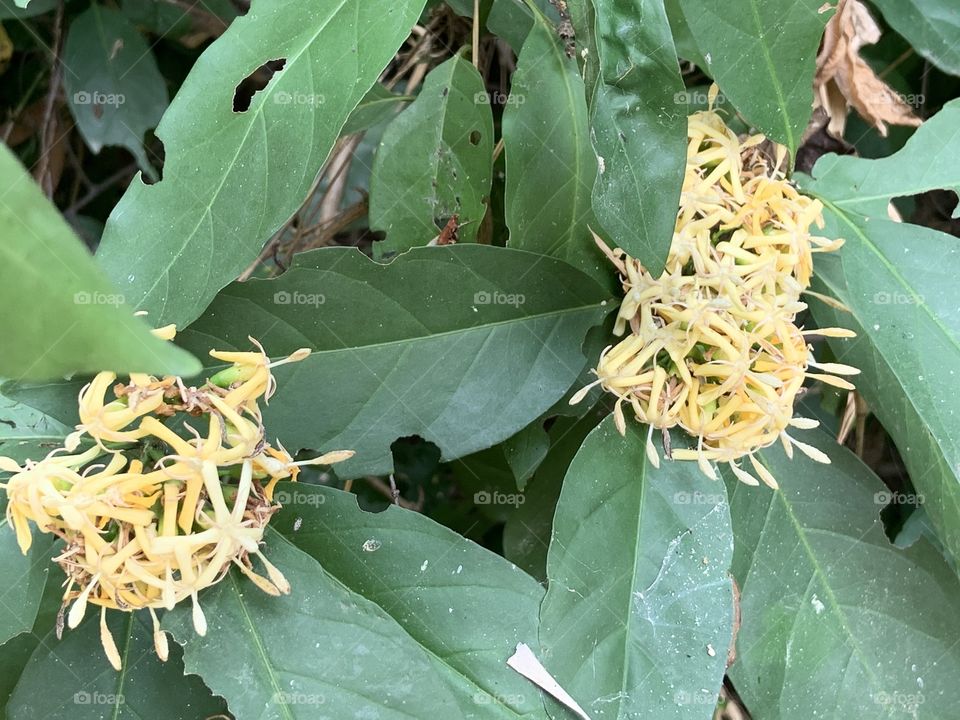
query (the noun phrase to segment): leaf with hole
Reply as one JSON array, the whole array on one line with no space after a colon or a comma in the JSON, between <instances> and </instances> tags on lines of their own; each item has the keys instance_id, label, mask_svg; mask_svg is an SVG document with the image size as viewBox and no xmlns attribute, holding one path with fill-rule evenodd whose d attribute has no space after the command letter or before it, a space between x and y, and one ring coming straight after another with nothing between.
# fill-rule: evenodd
<instances>
[{"instance_id":1,"label":"leaf with hole","mask_svg":"<svg viewBox=\"0 0 960 720\"><path fill-rule=\"evenodd\" d=\"M800 174L797 177L800 186L814 195L821 196L841 213L888 219L888 204L895 198L916 196L939 188L960 192L960 171L953 159L960 151L960 100L954 100L922 125L897 153L878 159L866 159L829 153L819 158L812 172L812 177Z\"/></svg>"},{"instance_id":2,"label":"leaf with hole","mask_svg":"<svg viewBox=\"0 0 960 720\"><path fill-rule=\"evenodd\" d=\"M427 244L438 237L450 219L456 216L459 227L458 236L463 243L475 240L489 201L492 169L493 123L488 97L481 76L460 53L430 72L417 99L387 126L375 157L370 183L370 222L372 228L384 231L388 237L373 247L380 256Z\"/></svg>"},{"instance_id":3,"label":"leaf with hole","mask_svg":"<svg viewBox=\"0 0 960 720\"><path fill-rule=\"evenodd\" d=\"M161 182L150 186L135 180L110 216L97 257L133 308L149 310L152 322L185 325L199 315L218 292L256 258L264 243L290 218L304 200L349 115L370 89L407 35L423 7L425 0L404 0L383 4L360 0L339 0L319 6L314 0L280 0L268 3L257 2L200 56L155 132L165 144L166 159ZM283 67L242 113L233 111L233 98L239 85L268 61L283 60Z\"/></svg>"}]
</instances>

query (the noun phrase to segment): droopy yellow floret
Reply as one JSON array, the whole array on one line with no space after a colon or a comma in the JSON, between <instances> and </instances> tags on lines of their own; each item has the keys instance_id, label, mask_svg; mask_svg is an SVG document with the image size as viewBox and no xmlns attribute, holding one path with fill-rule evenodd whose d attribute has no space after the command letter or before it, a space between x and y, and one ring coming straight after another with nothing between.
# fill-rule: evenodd
<instances>
[{"instance_id":1,"label":"droopy yellow floret","mask_svg":"<svg viewBox=\"0 0 960 720\"><path fill-rule=\"evenodd\" d=\"M154 610L191 600L195 631L203 636L208 628L197 594L222 579L234 565L264 592L274 595L290 592L289 582L259 551L266 525L279 507L272 502L272 489L281 478L295 480L302 464L333 464L351 458L353 451L334 451L312 460L296 462L281 446L273 447L265 439L258 401L273 392L272 367L306 358L310 351L302 348L283 360L272 362L258 345L258 352L211 352L214 357L233 364L200 387L187 387L181 378L132 374L127 384L115 384L114 373L100 373L79 393L79 424L62 447L41 460L20 464L0 456L0 469L13 475L3 486L8 494L7 517L24 554L31 548L31 526L64 539L67 547L55 560L67 574L61 614L69 607L65 624L73 629L82 621L88 604L101 606L101 641L109 661L119 671L122 661L106 623L106 609L128 611L147 608L152 616L156 653L165 661L169 647ZM254 571L253 556L264 567L266 578ZM173 328L164 328L156 334L172 340ZM202 435L194 426L206 422Z\"/></svg>"},{"instance_id":2,"label":"droopy yellow floret","mask_svg":"<svg viewBox=\"0 0 960 720\"><path fill-rule=\"evenodd\" d=\"M706 475L717 478L712 462L726 462L741 481L756 486L759 480L740 464L747 458L755 475L774 488L777 482L753 453L780 440L791 457L794 446L818 462L830 462L824 453L792 437L790 430L816 427L816 421L794 416L794 405L807 377L852 390L853 386L839 375L857 374L858 369L835 363L817 364L805 336L852 337L854 333L837 327L805 331L795 325L796 314L806 307L800 296L809 286L815 253L837 250L843 243L810 234L811 225L823 223L821 203L800 194L779 169L786 151L777 145L773 159L762 152L763 136L739 139L711 109L689 117L687 164L673 240L664 271L657 278L621 250L612 250L596 235L597 244L619 271L625 292L613 333L624 338L604 350L594 371L599 379L576 394L570 402L578 403L595 384L617 396L614 414L617 429L626 432L625 405L640 422L648 424L647 453L650 462L659 467L659 456L652 440L653 430L680 427L696 440L696 448L667 450L673 460L695 460Z\"/></svg>"}]
</instances>

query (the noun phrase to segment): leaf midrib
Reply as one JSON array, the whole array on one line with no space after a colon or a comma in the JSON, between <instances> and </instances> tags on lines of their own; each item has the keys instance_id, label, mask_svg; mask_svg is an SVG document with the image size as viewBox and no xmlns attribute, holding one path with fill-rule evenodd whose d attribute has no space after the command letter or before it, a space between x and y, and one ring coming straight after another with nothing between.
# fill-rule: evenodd
<instances>
[{"instance_id":1,"label":"leaf midrib","mask_svg":"<svg viewBox=\"0 0 960 720\"><path fill-rule=\"evenodd\" d=\"M817 196L835 215L851 228L863 245L872 251L882 264L910 295L915 302L913 304L923 311L948 340L951 345L960 353L960 341L954 335L941 321L938 315L932 311L922 295L916 292L914 288L880 249L869 238L857 224L829 200L821 196Z\"/></svg>"},{"instance_id":2,"label":"leaf midrib","mask_svg":"<svg viewBox=\"0 0 960 720\"><path fill-rule=\"evenodd\" d=\"M866 659L865 655L856 640L856 636L848 625L846 616L841 605L837 599L822 567L807 540L804 528L799 522L782 489L773 493L781 501L813 570L813 576L819 578L821 582L828 600L843 632L847 639L852 652L871 681L874 687L883 690L884 686L879 681ZM769 463L761 456L761 462L769 468ZM887 709L888 717L892 706L888 705Z\"/></svg>"},{"instance_id":3,"label":"leaf midrib","mask_svg":"<svg viewBox=\"0 0 960 720\"><path fill-rule=\"evenodd\" d=\"M748 0L757 32L757 41L762 50L764 58L774 91L777 97L779 112L783 121L788 146L792 152L796 150L795 137L786 104L786 100L777 70L768 46L764 39L769 33L765 34L757 0Z\"/></svg>"},{"instance_id":4,"label":"leaf midrib","mask_svg":"<svg viewBox=\"0 0 960 720\"><path fill-rule=\"evenodd\" d=\"M112 716L112 720L119 720L124 703L119 700L124 696L123 690L130 667L129 656L133 632L134 612L127 613L126 631L126 635L121 663L121 669L118 675L116 686L117 690Z\"/></svg>"},{"instance_id":5,"label":"leaf midrib","mask_svg":"<svg viewBox=\"0 0 960 720\"><path fill-rule=\"evenodd\" d=\"M640 552L639 547L646 501L646 497L649 480L648 475L648 460L644 454L639 480L640 484L640 496L635 529L636 542L634 543L633 564L633 570L631 574L631 588L636 588L637 567L639 562ZM623 661L620 686L622 691L626 691L631 643L633 637L632 626L636 614L631 611L628 601L627 619L625 624L626 634L623 650ZM618 703L617 720L624 718L623 711L623 701ZM630 597L634 596L631 590Z\"/></svg>"},{"instance_id":6,"label":"leaf midrib","mask_svg":"<svg viewBox=\"0 0 960 720\"><path fill-rule=\"evenodd\" d=\"M487 332L510 325L554 317L570 315L598 310L604 307L604 303L612 302L610 298L598 302L514 318L488 323L467 328L457 328L427 335L414 336L376 343L351 345L347 347L315 350L304 362L310 362L314 355L318 356L344 352L353 352L380 349L417 342L424 342L446 337L455 337L462 334ZM216 339L217 336L191 327L183 333L202 335ZM286 356L271 357L271 360L279 360ZM222 364L213 364L204 368L218 367ZM229 296L241 299L248 299L240 296ZM307 337L301 330L297 329L298 333ZM272 313L268 313L272 317L276 317Z\"/></svg>"},{"instance_id":7,"label":"leaf midrib","mask_svg":"<svg viewBox=\"0 0 960 720\"><path fill-rule=\"evenodd\" d=\"M280 685L272 664L269 659L259 633L245 605L242 594L236 580L236 571L232 571L228 574L237 604L249 629L249 634L254 641L254 646L260 658L262 666L265 670L269 681L273 689L273 697L280 699L284 697L283 691ZM286 702L280 701L274 704L280 708L283 717L289 720L296 720Z\"/></svg>"}]
</instances>

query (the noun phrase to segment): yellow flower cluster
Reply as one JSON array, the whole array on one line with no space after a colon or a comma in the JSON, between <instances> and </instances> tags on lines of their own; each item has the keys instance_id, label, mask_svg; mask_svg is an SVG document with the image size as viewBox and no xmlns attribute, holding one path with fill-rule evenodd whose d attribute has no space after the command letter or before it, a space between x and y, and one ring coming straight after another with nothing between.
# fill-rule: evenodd
<instances>
[{"instance_id":1,"label":"yellow flower cluster","mask_svg":"<svg viewBox=\"0 0 960 720\"><path fill-rule=\"evenodd\" d=\"M647 453L651 463L659 467L659 456L651 440L654 427L665 431L678 426L697 439L696 449L666 449L672 460L696 460L707 477L717 477L711 462L726 462L741 481L756 486L760 482L737 462L748 457L756 476L774 488L777 481L752 453L781 440L789 457L795 446L817 462L830 462L824 453L791 437L788 428L815 428L816 421L793 416L794 403L807 377L852 390L852 384L836 375L857 374L855 367L814 361L805 336L853 337L849 330L832 328L804 331L795 325L796 314L807 306L800 299L810 283L814 253L837 250L843 243L811 235L811 224L822 224L822 203L800 194L779 170L786 150L778 145L774 159L762 151L763 135L740 140L713 110L693 114L688 121L687 166L672 244L664 272L657 278L621 250L611 251L597 236L595 240L620 272L625 294L614 330L618 337L630 331L624 339L604 350L595 371L599 379L576 394L570 402L577 403L597 384L616 395L615 422L621 433L625 432L624 404L630 406L639 422L648 424Z\"/></svg>"},{"instance_id":2,"label":"yellow flower cluster","mask_svg":"<svg viewBox=\"0 0 960 720\"><path fill-rule=\"evenodd\" d=\"M272 596L291 591L286 578L259 551L265 528L278 506L271 501L274 487L281 478L295 480L302 464L333 464L353 456L353 451L332 452L310 461L296 462L281 446L273 447L265 441L258 400L268 400L275 387L271 367L304 359L310 353L305 348L274 364L258 346L259 352L210 352L213 357L230 364L201 387L189 387L178 377L157 378L140 373L113 387L113 400L106 397L117 376L108 372L99 373L79 394L80 423L62 447L38 462L28 461L22 467L9 458L0 458L0 470L14 473L4 486L8 495L7 515L24 554L31 547L31 522L43 533L54 533L66 543L63 553L55 560L67 574L61 615L70 604L66 624L73 629L82 621L88 603L101 606L101 640L109 661L119 671L122 660L106 623L106 609L129 611L148 608L153 621L156 653L164 661L169 653L166 635L160 628L155 608L171 609L179 602L191 598L195 631L204 636L207 626L197 593L223 579L233 565ZM254 571L252 556L262 564L267 578ZM173 327L155 333L172 340ZM206 422L204 435L193 427Z\"/></svg>"}]
</instances>

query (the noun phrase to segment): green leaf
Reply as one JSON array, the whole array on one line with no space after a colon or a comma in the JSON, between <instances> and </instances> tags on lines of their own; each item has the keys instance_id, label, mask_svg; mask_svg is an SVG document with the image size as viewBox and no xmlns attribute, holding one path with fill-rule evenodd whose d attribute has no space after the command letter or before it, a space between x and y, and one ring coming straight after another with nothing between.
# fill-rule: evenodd
<instances>
[{"instance_id":1,"label":"green leaf","mask_svg":"<svg viewBox=\"0 0 960 720\"><path fill-rule=\"evenodd\" d=\"M956 75L960 75L960 17L957 13L956 5L950 0L874 0L873 4L881 11L886 22L909 42L916 52L944 71Z\"/></svg>"},{"instance_id":2,"label":"green leaf","mask_svg":"<svg viewBox=\"0 0 960 720\"><path fill-rule=\"evenodd\" d=\"M901 150L885 158L872 160L828 154L820 157L813 170L811 178L798 173L797 178L802 188L827 200L840 211L879 218L887 218L888 203L894 198L918 195L931 190L946 189L960 192L960 169L953 159L960 151L960 100L954 100L917 129Z\"/></svg>"},{"instance_id":3,"label":"green leaf","mask_svg":"<svg viewBox=\"0 0 960 720\"><path fill-rule=\"evenodd\" d=\"M22 633L8 641L0 647L0 712L4 718L9 717L6 711L8 700L21 676L23 670L39 643L40 638L32 633Z\"/></svg>"},{"instance_id":4,"label":"green leaf","mask_svg":"<svg viewBox=\"0 0 960 720\"><path fill-rule=\"evenodd\" d=\"M264 594L235 570L200 599L210 626L206 638L194 636L189 606L179 606L164 618L164 624L184 646L184 662L187 672L200 674L215 693L225 698L235 717L265 720L365 717L393 720L434 717L467 720L459 710L456 694L427 651L407 633L382 607L350 590L323 570L319 563L270 530L265 554L280 568L292 586L291 595L274 597ZM366 555L361 544L353 549L362 557Z\"/></svg>"},{"instance_id":5,"label":"green leaf","mask_svg":"<svg viewBox=\"0 0 960 720\"><path fill-rule=\"evenodd\" d=\"M350 115L340 134L344 136L365 131L388 119L403 105L414 99L409 96L395 94L378 82L368 92Z\"/></svg>"},{"instance_id":6,"label":"green leaf","mask_svg":"<svg viewBox=\"0 0 960 720\"><path fill-rule=\"evenodd\" d=\"M97 257L134 308L149 310L152 323L185 325L198 316L222 287L235 278L258 254L265 241L291 217L309 191L343 124L386 66L419 16L425 0L404 0L383 4L360 0L340 0L320 6L313 0L281 0L255 3L241 21L235 23L201 55L155 132L165 145L164 179L152 186L135 180L110 216ZM233 111L235 88L266 62L281 59L286 63L263 90L254 95L247 111Z\"/></svg>"},{"instance_id":7,"label":"green leaf","mask_svg":"<svg viewBox=\"0 0 960 720\"><path fill-rule=\"evenodd\" d=\"M144 322L134 317L122 294L112 289L72 231L6 146L0 148L0 175L4 184L0 212L0 305L5 309L0 322L0 335L4 340L4 349L0 356L0 376L21 379L40 379L60 377L73 372L132 371L193 375L200 365L181 350L152 336Z\"/></svg>"},{"instance_id":8,"label":"green leaf","mask_svg":"<svg viewBox=\"0 0 960 720\"><path fill-rule=\"evenodd\" d=\"M952 557L960 559L960 423L952 396L942 390L955 387L960 373L960 320L954 268L960 263L960 240L936 231L886 220L829 212L826 235L847 238L839 257L818 257L818 281L814 289L838 297L853 313L839 312L816 300L810 303L818 324L848 327L859 333L856 340L830 342L838 361L859 367L862 373L854 382L898 447L916 488L927 497L927 511Z\"/></svg>"},{"instance_id":9,"label":"green leaf","mask_svg":"<svg viewBox=\"0 0 960 720\"><path fill-rule=\"evenodd\" d=\"M62 446L63 441L73 428L41 412L0 394L0 456L9 457L22 464L27 459L39 460L58 447Z\"/></svg>"},{"instance_id":10,"label":"green leaf","mask_svg":"<svg viewBox=\"0 0 960 720\"><path fill-rule=\"evenodd\" d=\"M598 52L597 37L596 15L593 0L567 0L567 8L571 24L573 28L576 47L576 53L586 88L587 97L592 97L600 73Z\"/></svg>"},{"instance_id":11,"label":"green leaf","mask_svg":"<svg viewBox=\"0 0 960 720\"><path fill-rule=\"evenodd\" d=\"M814 300L810 305L819 324L849 327L858 332L858 340L830 342L839 360L863 370L856 384L898 447L916 488L927 497L926 509L947 550L955 559L960 557L960 421L951 396L942 389L955 387L960 373L960 299L953 270L960 261L960 240L928 228L889 221L886 216L888 200L942 186L956 190L960 183L960 172L941 160L941 153L954 151L960 126L960 103L953 103L921 127L901 153L881 160L842 161L834 156L824 156L814 169L814 180L802 178L804 187L827 203L825 235L847 239L841 252L818 258L816 290L834 295L852 311L845 314Z\"/></svg>"},{"instance_id":12,"label":"green leaf","mask_svg":"<svg viewBox=\"0 0 960 720\"><path fill-rule=\"evenodd\" d=\"M123 0L120 9L130 22L140 28L165 39L188 40L192 34L205 39L217 25L217 20L221 21L224 29L240 14L231 0L205 0L202 9L213 15L205 20L188 12L181 5L153 0Z\"/></svg>"},{"instance_id":13,"label":"green leaf","mask_svg":"<svg viewBox=\"0 0 960 720\"><path fill-rule=\"evenodd\" d=\"M197 676L184 676L180 648L171 642L169 659L164 664L155 656L149 616L144 613L108 612L108 623L124 664L122 672L115 672L105 657L101 646L98 608L90 606L86 621L74 630L66 630L62 640L57 641L54 628L39 642L21 676L7 706L8 717L23 720L136 720L143 718L162 718L166 720L193 720L221 715L227 711L224 703L213 696Z\"/></svg>"},{"instance_id":14,"label":"green leaf","mask_svg":"<svg viewBox=\"0 0 960 720\"><path fill-rule=\"evenodd\" d=\"M540 639L550 672L587 711L619 720L643 717L710 720L722 682L733 623L733 595L728 571L734 547L724 487L703 477L695 463L663 461L659 471L651 467L645 455L646 428L632 422L623 438L609 416L589 435L567 471L555 517L547 567L550 584L541 609Z\"/></svg>"},{"instance_id":15,"label":"green leaf","mask_svg":"<svg viewBox=\"0 0 960 720\"><path fill-rule=\"evenodd\" d=\"M483 80L471 63L458 54L429 73L418 98L387 127L375 158L370 184L370 226L386 232L387 239L374 246L377 253L401 252L413 247L425 245L438 236L449 218L459 215L459 240L472 243L487 209L492 176L493 120Z\"/></svg>"},{"instance_id":16,"label":"green leaf","mask_svg":"<svg viewBox=\"0 0 960 720\"><path fill-rule=\"evenodd\" d=\"M517 489L523 491L527 483L546 456L550 446L549 436L544 429L542 419L538 419L507 440L502 445L504 456L515 477Z\"/></svg>"},{"instance_id":17,"label":"green leaf","mask_svg":"<svg viewBox=\"0 0 960 720\"><path fill-rule=\"evenodd\" d=\"M21 633L0 646L0 716L10 717L7 711L7 703L32 655L54 625L60 608L63 591L61 584L64 575L55 570L52 574L48 574L46 584L43 589L38 612L31 631ZM58 544L51 554L56 555L62 553L62 544Z\"/></svg>"},{"instance_id":18,"label":"green leaf","mask_svg":"<svg viewBox=\"0 0 960 720\"><path fill-rule=\"evenodd\" d=\"M472 18L473 14L474 0L447 0L446 4L458 14L463 17ZM490 10L493 0L480 0L480 16L481 24L485 22Z\"/></svg>"},{"instance_id":19,"label":"green leaf","mask_svg":"<svg viewBox=\"0 0 960 720\"><path fill-rule=\"evenodd\" d=\"M665 8L671 27L678 57L694 63L703 69L707 64L700 52L683 12L681 5L681 0L665 0Z\"/></svg>"},{"instance_id":20,"label":"green leaf","mask_svg":"<svg viewBox=\"0 0 960 720\"><path fill-rule=\"evenodd\" d=\"M6 19L10 18L19 19L24 19L36 16L53 10L58 5L58 0L18 0L12 4L5 2L0 5L0 19Z\"/></svg>"},{"instance_id":21,"label":"green leaf","mask_svg":"<svg viewBox=\"0 0 960 720\"><path fill-rule=\"evenodd\" d=\"M44 589L52 566L51 561L54 536L41 534L34 528L34 541L26 556L21 552L12 529L5 518L0 520L0 593L0 645L21 633L30 631L36 619ZM5 491L0 509L7 507Z\"/></svg>"},{"instance_id":22,"label":"green leaf","mask_svg":"<svg viewBox=\"0 0 960 720\"><path fill-rule=\"evenodd\" d=\"M794 155L811 114L816 55L824 27L832 13L822 10L823 0L680 0L685 19L707 64L703 69L715 79L724 93L746 118L770 138L786 146Z\"/></svg>"},{"instance_id":23,"label":"green leaf","mask_svg":"<svg viewBox=\"0 0 960 720\"><path fill-rule=\"evenodd\" d=\"M464 717L501 718L544 717L539 695L530 683L504 664L518 642L536 643L539 605L544 591L537 582L510 563L422 515L393 506L379 514L360 511L355 496L331 489L288 482L278 486L277 498L285 508L274 524L290 541L316 559L327 573L351 591L382 609L427 653L435 673L446 681L460 704Z\"/></svg>"},{"instance_id":24,"label":"green leaf","mask_svg":"<svg viewBox=\"0 0 960 720\"><path fill-rule=\"evenodd\" d=\"M527 36L534 24L534 18L530 9L524 0L494 0L487 21L487 27L490 32L504 39L516 53L520 52ZM552 21L556 19L557 15L556 9L550 0L533 0L533 4Z\"/></svg>"},{"instance_id":25,"label":"green leaf","mask_svg":"<svg viewBox=\"0 0 960 720\"><path fill-rule=\"evenodd\" d=\"M549 432L551 446L548 453L523 492L524 502L506 517L503 533L503 548L505 557L542 582L546 581L547 554L551 536L554 515L564 478L571 462L588 434L601 421L606 412L589 412L582 418L559 417L552 425Z\"/></svg>"},{"instance_id":26,"label":"green leaf","mask_svg":"<svg viewBox=\"0 0 960 720\"><path fill-rule=\"evenodd\" d=\"M166 84L157 67L151 49L121 11L92 3L89 8L71 22L64 47L63 64L69 71L64 74L64 86L68 107L87 146L96 154L106 145L124 146L133 154L144 173L155 180L156 174L146 155L143 142L145 132L156 127L169 103Z\"/></svg>"},{"instance_id":27,"label":"green leaf","mask_svg":"<svg viewBox=\"0 0 960 720\"><path fill-rule=\"evenodd\" d=\"M219 295L207 314L179 336L186 346L205 353L210 349L249 349L251 334L277 359L301 347L311 347L315 353L302 362L276 368L278 390L264 414L264 425L290 449L354 449L357 457L336 466L339 477L388 473L392 463L390 444L398 438L417 434L439 446L447 460L502 442L538 417L569 388L585 362L579 347L588 328L601 320L607 294L587 276L557 260L517 250L466 244L446 247L415 248L386 265L374 263L353 248L329 248L302 254L296 266L276 280L257 280L230 286Z\"/></svg>"},{"instance_id":28,"label":"green leaf","mask_svg":"<svg viewBox=\"0 0 960 720\"><path fill-rule=\"evenodd\" d=\"M589 128L584 87L574 60L566 57L564 47L554 28L539 11L534 10L535 22L520 53L503 119L503 136L506 164L505 219L510 232L509 245L562 258L607 283L614 273L607 272L608 263L593 241L588 227L593 220L591 194L597 170L597 162L589 140Z\"/></svg>"},{"instance_id":29,"label":"green leaf","mask_svg":"<svg viewBox=\"0 0 960 720\"><path fill-rule=\"evenodd\" d=\"M754 717L774 720L810 717L813 708L821 717L941 720L956 715L956 678L960 670L960 583L933 547L923 539L906 551L892 547L877 514L891 493L852 455L821 431L815 443L830 455L833 465L820 465L797 453L790 462L779 447L762 452L762 461L782 483L779 491L743 486L726 472L735 534L734 572L741 589L742 625L738 641L738 659L730 670L734 684Z\"/></svg>"},{"instance_id":30,"label":"green leaf","mask_svg":"<svg viewBox=\"0 0 960 720\"><path fill-rule=\"evenodd\" d=\"M671 243L685 167L686 106L675 101L683 86L669 23L661 0L594 0L601 76L590 103L594 148L601 161L593 193L593 209L610 242L641 261L656 277L663 269Z\"/></svg>"}]
</instances>

